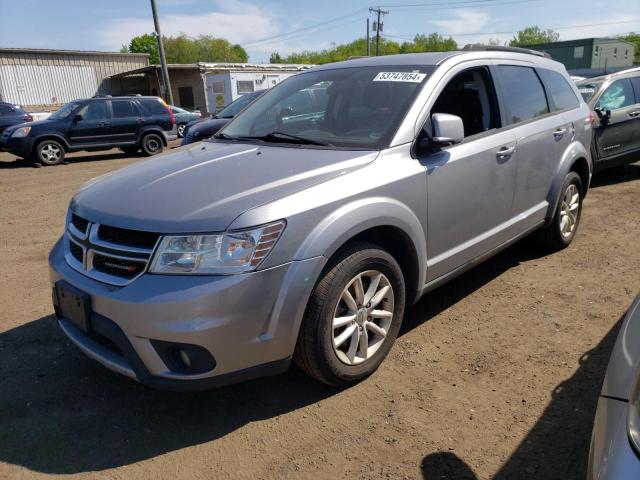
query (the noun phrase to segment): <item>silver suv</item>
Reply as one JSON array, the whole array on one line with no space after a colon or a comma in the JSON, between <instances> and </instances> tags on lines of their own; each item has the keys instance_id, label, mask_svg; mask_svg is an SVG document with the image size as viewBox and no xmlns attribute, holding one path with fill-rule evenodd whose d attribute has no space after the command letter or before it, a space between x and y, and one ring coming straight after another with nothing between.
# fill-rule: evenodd
<instances>
[{"instance_id":1,"label":"silver suv","mask_svg":"<svg viewBox=\"0 0 640 480\"><path fill-rule=\"evenodd\" d=\"M196 143L90 181L75 195L68 212L65 232L50 254L53 299L60 328L84 353L115 371L151 386L176 389L203 388L285 371L293 360L304 372L330 385L347 386L375 372L397 337L405 308L428 292L533 231L551 249L565 248L575 236L592 169L589 147L592 133L589 110L561 64L527 50L474 50L364 58L317 67L286 80L257 99L210 141ZM300 92L316 101L302 102Z\"/></svg>"}]
</instances>

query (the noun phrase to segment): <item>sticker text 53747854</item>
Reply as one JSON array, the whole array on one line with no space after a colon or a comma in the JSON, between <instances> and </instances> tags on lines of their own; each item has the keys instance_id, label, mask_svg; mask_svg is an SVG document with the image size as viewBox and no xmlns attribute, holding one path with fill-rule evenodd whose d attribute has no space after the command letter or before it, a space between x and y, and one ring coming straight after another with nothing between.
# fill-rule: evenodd
<instances>
[{"instance_id":1,"label":"sticker text 53747854","mask_svg":"<svg viewBox=\"0 0 640 480\"><path fill-rule=\"evenodd\" d=\"M373 80L374 81L401 82L420 83L428 75L424 73L412 72L379 72Z\"/></svg>"}]
</instances>

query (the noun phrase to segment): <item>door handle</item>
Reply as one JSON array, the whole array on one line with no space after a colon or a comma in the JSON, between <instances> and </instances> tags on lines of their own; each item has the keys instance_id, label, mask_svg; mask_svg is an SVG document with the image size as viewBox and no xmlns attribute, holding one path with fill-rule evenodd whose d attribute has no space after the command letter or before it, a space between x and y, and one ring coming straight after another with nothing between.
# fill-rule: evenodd
<instances>
[{"instance_id":1,"label":"door handle","mask_svg":"<svg viewBox=\"0 0 640 480\"><path fill-rule=\"evenodd\" d=\"M628 113L628 116L632 117L636 117L640 115L640 111L633 111Z\"/></svg>"},{"instance_id":2,"label":"door handle","mask_svg":"<svg viewBox=\"0 0 640 480\"><path fill-rule=\"evenodd\" d=\"M501 148L496 152L496 157L500 159L504 159L510 157L515 151L515 146L509 147L505 146Z\"/></svg>"},{"instance_id":3,"label":"door handle","mask_svg":"<svg viewBox=\"0 0 640 480\"><path fill-rule=\"evenodd\" d=\"M558 138L562 138L567 131L567 129L563 127L564 128L559 128L553 132L554 137Z\"/></svg>"}]
</instances>

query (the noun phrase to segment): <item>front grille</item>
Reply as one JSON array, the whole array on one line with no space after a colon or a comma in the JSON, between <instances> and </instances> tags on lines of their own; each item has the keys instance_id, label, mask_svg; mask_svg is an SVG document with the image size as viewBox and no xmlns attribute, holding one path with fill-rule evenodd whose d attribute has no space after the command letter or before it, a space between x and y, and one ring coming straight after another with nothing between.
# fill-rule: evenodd
<instances>
[{"instance_id":1,"label":"front grille","mask_svg":"<svg viewBox=\"0 0 640 480\"><path fill-rule=\"evenodd\" d=\"M129 279L133 278L140 274L144 269L146 265L146 261L136 261L127 259L123 259L104 255L98 253L94 253L93 258L93 268L98 271L111 275L117 276Z\"/></svg>"},{"instance_id":2,"label":"front grille","mask_svg":"<svg viewBox=\"0 0 640 480\"><path fill-rule=\"evenodd\" d=\"M83 235L86 234L87 229L89 222L85 219L76 215L77 214L72 214L71 217L71 222L77 230L83 234Z\"/></svg>"},{"instance_id":3,"label":"front grille","mask_svg":"<svg viewBox=\"0 0 640 480\"><path fill-rule=\"evenodd\" d=\"M66 231L65 254L67 261L71 267L85 275L105 283L120 286L126 285L145 271L160 234L121 228L94 223L71 212Z\"/></svg>"},{"instance_id":4,"label":"front grille","mask_svg":"<svg viewBox=\"0 0 640 480\"><path fill-rule=\"evenodd\" d=\"M69 247L71 254L78 262L83 263L83 251L82 247L81 247L74 242L70 240L68 240L69 244Z\"/></svg>"},{"instance_id":5,"label":"front grille","mask_svg":"<svg viewBox=\"0 0 640 480\"><path fill-rule=\"evenodd\" d=\"M103 241L119 245L145 249L152 249L155 245L160 235L158 233L146 232L120 228L104 225L100 225L98 229L98 238Z\"/></svg>"}]
</instances>

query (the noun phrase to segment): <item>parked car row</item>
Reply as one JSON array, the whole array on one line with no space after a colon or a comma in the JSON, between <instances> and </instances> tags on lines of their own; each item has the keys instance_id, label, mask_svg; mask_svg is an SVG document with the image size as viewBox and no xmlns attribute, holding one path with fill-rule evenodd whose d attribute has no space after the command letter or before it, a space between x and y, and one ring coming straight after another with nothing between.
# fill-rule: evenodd
<instances>
[{"instance_id":1,"label":"parked car row","mask_svg":"<svg viewBox=\"0 0 640 480\"><path fill-rule=\"evenodd\" d=\"M18 105L4 102L0 102L0 134L8 127L33 121L33 117L25 111Z\"/></svg>"},{"instance_id":2,"label":"parked car row","mask_svg":"<svg viewBox=\"0 0 640 480\"><path fill-rule=\"evenodd\" d=\"M0 136L0 150L6 150L20 157L33 160L46 165L56 165L62 163L67 152L78 151L97 151L117 147L129 155L140 151L149 156L161 153L168 141L176 138L175 115L159 97L127 96L124 97L98 97L70 102L44 120L7 127Z\"/></svg>"}]
</instances>

